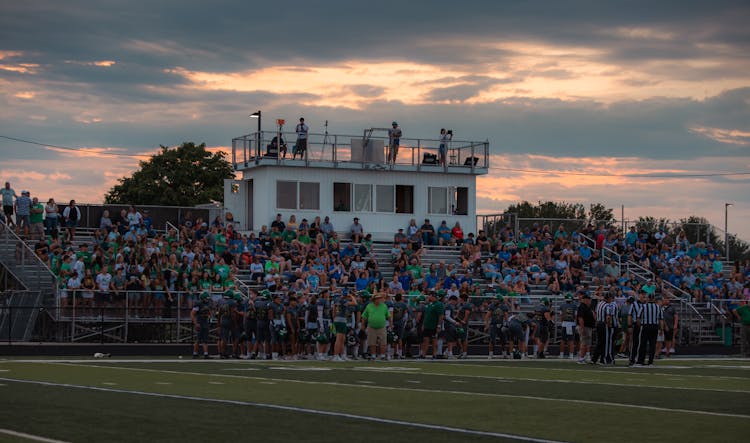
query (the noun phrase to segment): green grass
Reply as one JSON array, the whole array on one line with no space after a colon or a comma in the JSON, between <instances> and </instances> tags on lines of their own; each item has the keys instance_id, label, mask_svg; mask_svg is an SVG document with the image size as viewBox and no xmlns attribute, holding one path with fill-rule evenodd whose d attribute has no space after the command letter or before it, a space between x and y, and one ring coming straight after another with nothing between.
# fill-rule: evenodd
<instances>
[{"instance_id":1,"label":"green grass","mask_svg":"<svg viewBox=\"0 0 750 443\"><path fill-rule=\"evenodd\" d=\"M583 367L567 361L371 362L271 362L171 360L153 362L86 360L64 363L0 360L0 378L90 387L286 406L537 438L568 441L602 441L601 425L608 424L607 441L732 441L738 421L750 420L750 361L709 361L676 360L661 364L672 368ZM255 406L89 390L72 387L46 386L0 380L0 396L8 412L0 415L0 428L71 441L132 441L155 440L203 441L209 438L220 441L236 438L238 428L251 430L269 441L451 441L499 441L503 439L347 418L278 410ZM623 426L627 423L643 423L639 426Z\"/></svg>"}]
</instances>

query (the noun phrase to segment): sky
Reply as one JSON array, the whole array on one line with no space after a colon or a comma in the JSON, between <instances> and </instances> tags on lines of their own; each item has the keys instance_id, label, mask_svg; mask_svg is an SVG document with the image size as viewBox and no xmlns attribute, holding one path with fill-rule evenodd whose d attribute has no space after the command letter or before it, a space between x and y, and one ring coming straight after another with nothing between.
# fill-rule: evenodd
<instances>
[{"instance_id":1,"label":"sky","mask_svg":"<svg viewBox=\"0 0 750 443\"><path fill-rule=\"evenodd\" d=\"M366 127L385 127L397 119L407 136L435 138L440 127L451 127L460 138L491 141L491 172L478 180L477 210L494 214L521 200L601 203L614 209L618 219L624 204L626 220L648 215L676 220L691 215L703 216L723 229L725 203L729 203L728 231L750 241L750 113L750 5L745 1L647 1L609 2L587 1L321 1L72 1L0 0L0 136L37 141L41 146L0 138L0 179L42 198L98 203L119 178L130 175L145 156L186 141L204 142L213 149L230 149L232 138L248 133L258 124L247 116L260 108L265 130L271 130L275 117L293 121L302 115L316 133L327 119L330 133L358 134Z\"/></svg>"}]
</instances>

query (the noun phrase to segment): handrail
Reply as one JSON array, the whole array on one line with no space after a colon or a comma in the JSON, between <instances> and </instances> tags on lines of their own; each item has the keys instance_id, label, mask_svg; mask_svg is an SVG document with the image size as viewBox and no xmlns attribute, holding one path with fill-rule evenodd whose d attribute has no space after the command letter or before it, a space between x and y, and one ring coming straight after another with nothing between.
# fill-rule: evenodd
<instances>
[{"instance_id":1,"label":"handrail","mask_svg":"<svg viewBox=\"0 0 750 443\"><path fill-rule=\"evenodd\" d=\"M678 300L685 306L689 307L693 312L693 314L698 316L701 321L705 320L703 316L695 307L692 303L687 300L682 299Z\"/></svg>"},{"instance_id":2,"label":"handrail","mask_svg":"<svg viewBox=\"0 0 750 443\"><path fill-rule=\"evenodd\" d=\"M622 274L622 256L618 253L610 248L602 247L602 258L606 261L614 262L612 256L616 257L617 261L616 261L618 268L618 273ZM596 242L593 238L581 233L577 234L584 239L593 246L585 245L591 250L596 249ZM606 252L607 252L611 255L607 256Z\"/></svg>"},{"instance_id":3,"label":"handrail","mask_svg":"<svg viewBox=\"0 0 750 443\"><path fill-rule=\"evenodd\" d=\"M713 300L709 303L711 308L710 308L712 312L715 311L717 311L715 313L722 317L725 321L727 318L727 317L726 313L722 312L713 302Z\"/></svg>"},{"instance_id":4,"label":"handrail","mask_svg":"<svg viewBox=\"0 0 750 443\"><path fill-rule=\"evenodd\" d=\"M50 284L55 295L57 294L57 289L55 284L56 280L56 276L47 265L41 259L30 246L14 232L4 221L0 220L0 230L2 230L2 237L4 241L10 243L11 241L22 245L21 263L24 263L28 257L35 261L38 266L51 278Z\"/></svg>"},{"instance_id":5,"label":"handrail","mask_svg":"<svg viewBox=\"0 0 750 443\"><path fill-rule=\"evenodd\" d=\"M165 233L168 233L170 228L175 230L175 231L177 234L177 241L181 240L180 239L180 231L175 225L168 221L167 221L165 225Z\"/></svg>"}]
</instances>

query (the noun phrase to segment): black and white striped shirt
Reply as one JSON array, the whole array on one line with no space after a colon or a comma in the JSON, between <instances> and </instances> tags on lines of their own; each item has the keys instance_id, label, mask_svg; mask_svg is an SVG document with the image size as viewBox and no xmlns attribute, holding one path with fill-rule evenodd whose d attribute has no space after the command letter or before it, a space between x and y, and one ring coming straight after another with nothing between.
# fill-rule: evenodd
<instances>
[{"instance_id":1,"label":"black and white striped shirt","mask_svg":"<svg viewBox=\"0 0 750 443\"><path fill-rule=\"evenodd\" d=\"M605 310L605 315L608 315L612 317L612 326L619 329L620 325L619 316L617 315L618 309L616 302L612 301L613 302L607 303Z\"/></svg>"},{"instance_id":2,"label":"black and white striped shirt","mask_svg":"<svg viewBox=\"0 0 750 443\"><path fill-rule=\"evenodd\" d=\"M662 310L660 306L653 302L650 302L644 305L639 317L641 325L659 325L660 321L663 320L663 315Z\"/></svg>"},{"instance_id":3,"label":"black and white striped shirt","mask_svg":"<svg viewBox=\"0 0 750 443\"><path fill-rule=\"evenodd\" d=\"M645 304L642 303L638 301L634 301L630 309L629 315L630 315L632 323L633 327L637 321L638 321L642 311Z\"/></svg>"},{"instance_id":4,"label":"black and white striped shirt","mask_svg":"<svg viewBox=\"0 0 750 443\"><path fill-rule=\"evenodd\" d=\"M604 323L606 320L606 312L608 304L607 302L603 300L599 300L596 306L595 315L596 313L596 321L599 322Z\"/></svg>"}]
</instances>

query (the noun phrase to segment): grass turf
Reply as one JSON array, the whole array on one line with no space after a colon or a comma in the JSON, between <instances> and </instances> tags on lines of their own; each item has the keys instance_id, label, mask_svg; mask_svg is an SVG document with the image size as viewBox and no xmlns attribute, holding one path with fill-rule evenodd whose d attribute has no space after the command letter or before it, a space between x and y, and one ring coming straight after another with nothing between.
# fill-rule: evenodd
<instances>
[{"instance_id":1,"label":"grass turf","mask_svg":"<svg viewBox=\"0 0 750 443\"><path fill-rule=\"evenodd\" d=\"M208 398L256 402L342 412L414 422L567 441L602 441L602 423L608 427L607 441L730 440L739 417L695 413L744 414L750 405L748 393L750 377L746 362L679 362L680 369L593 368L566 362L520 362L418 363L412 362L366 363L169 361L153 362L117 362L95 360L69 363L57 363L0 361L0 377ZM306 440L347 441L386 439L392 441L420 441L423 437L432 441L472 441L480 437L333 417L325 417L237 405L209 404L192 400L165 399L110 392L99 392L0 381L2 396L18 404L7 417L0 418L1 427L75 441L86 440L132 441L134 433L143 432L153 439L202 440L200 426L208 426L215 433L222 417L236 417L236 426L261 431L266 440L287 441L293 436ZM85 426L98 416L106 426ZM25 425L31 415L45 425ZM78 418L69 422L71 412ZM259 423L250 418L264 417ZM643 423L634 427L625 423Z\"/></svg>"}]
</instances>

